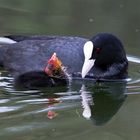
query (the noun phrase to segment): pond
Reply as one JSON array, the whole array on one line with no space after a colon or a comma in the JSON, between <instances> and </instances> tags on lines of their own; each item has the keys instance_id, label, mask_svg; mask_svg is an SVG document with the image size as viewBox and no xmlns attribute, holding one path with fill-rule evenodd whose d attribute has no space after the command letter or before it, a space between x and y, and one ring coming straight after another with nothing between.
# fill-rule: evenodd
<instances>
[{"instance_id":1,"label":"pond","mask_svg":"<svg viewBox=\"0 0 140 140\"><path fill-rule=\"evenodd\" d=\"M105 1L103 0L58 0L60 1L52 0L1 0L0 5L0 36L12 34L33 34L61 35L78 36L89 38L100 32L110 32L120 37L125 47L125 48L129 62L129 77L126 83L117 82L105 82L97 84L90 80L83 81L76 79L74 79L69 87L43 88L36 90L16 90L13 86L13 78L5 71L1 70L0 83L0 140L46 140L46 139L53 140L57 139L66 140L78 140L76 139L85 140L139 140L140 136L140 112L139 108L140 104L140 38L140 7L139 9L140 1L138 0L130 1L120 0L116 1L110 0Z\"/></svg>"}]
</instances>

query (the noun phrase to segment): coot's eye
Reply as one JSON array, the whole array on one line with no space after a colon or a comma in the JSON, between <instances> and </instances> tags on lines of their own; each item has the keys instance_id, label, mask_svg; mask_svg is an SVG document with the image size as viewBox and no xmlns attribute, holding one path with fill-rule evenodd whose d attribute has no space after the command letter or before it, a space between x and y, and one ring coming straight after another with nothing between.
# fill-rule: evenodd
<instances>
[{"instance_id":1,"label":"coot's eye","mask_svg":"<svg viewBox=\"0 0 140 140\"><path fill-rule=\"evenodd\" d=\"M98 54L100 53L101 49L102 48L96 48L95 52Z\"/></svg>"}]
</instances>

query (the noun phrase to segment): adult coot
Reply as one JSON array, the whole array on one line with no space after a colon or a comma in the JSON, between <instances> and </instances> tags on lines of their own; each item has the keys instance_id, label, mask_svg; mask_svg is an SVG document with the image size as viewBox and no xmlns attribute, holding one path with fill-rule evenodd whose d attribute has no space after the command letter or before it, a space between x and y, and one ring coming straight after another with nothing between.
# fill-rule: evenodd
<instances>
[{"instance_id":1,"label":"adult coot","mask_svg":"<svg viewBox=\"0 0 140 140\"><path fill-rule=\"evenodd\" d=\"M52 86L64 84L67 78L68 73L74 76L81 76L81 70L82 72L82 77L88 77L98 79L119 79L126 78L127 72L128 63L124 49L122 44L118 38L111 34L107 33L98 34L90 40L83 38L78 37L60 36L9 36L0 38L0 42L3 44L0 48L0 65L10 72L14 75L16 84L19 83L26 87L35 86ZM57 56L67 70L64 71L64 77L56 76L55 77L50 75L44 71L48 61L55 52Z\"/></svg>"},{"instance_id":2,"label":"adult coot","mask_svg":"<svg viewBox=\"0 0 140 140\"><path fill-rule=\"evenodd\" d=\"M67 84L69 80L68 78L70 74L79 75L81 72L82 67L84 60L83 47L87 39L78 37L52 36L8 36L6 37L0 38L2 40L0 40L2 44L0 48L0 65L11 73L14 77L14 81L15 85L19 87L19 86L31 88L29 87L48 86L55 86ZM62 67L65 67L65 69L62 69L64 75L59 76L59 73L55 74L55 76L50 75L44 71L46 67L48 64L48 62L54 53L56 53L57 57L62 63Z\"/></svg>"}]
</instances>

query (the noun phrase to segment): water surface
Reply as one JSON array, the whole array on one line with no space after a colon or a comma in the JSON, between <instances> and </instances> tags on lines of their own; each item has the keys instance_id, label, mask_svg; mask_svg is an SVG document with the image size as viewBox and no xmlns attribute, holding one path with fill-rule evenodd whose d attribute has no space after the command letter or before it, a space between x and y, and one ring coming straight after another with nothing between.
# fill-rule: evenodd
<instances>
[{"instance_id":1,"label":"water surface","mask_svg":"<svg viewBox=\"0 0 140 140\"><path fill-rule=\"evenodd\" d=\"M16 140L44 140L48 139L51 140L60 139L69 140L73 139L90 140L105 140L139 140L140 134L140 112L139 108L140 104L140 51L139 47L140 43L139 37L140 35L140 15L139 0L129 1L120 0L116 1L110 0L106 1L102 0L94 1L96 0L60 0L59 2L54 0L1 0L0 5L0 35L19 34L32 34L65 35L81 36L89 38L99 32L110 32L116 35L122 39L127 55L129 62L129 77L126 82L120 82L116 83L112 82L107 82L98 84L91 80L82 81L80 80L73 80L72 84L68 87L50 88L46 88L35 90L16 90L13 86L13 78L5 71L1 70L0 83L0 140Z\"/></svg>"}]
</instances>

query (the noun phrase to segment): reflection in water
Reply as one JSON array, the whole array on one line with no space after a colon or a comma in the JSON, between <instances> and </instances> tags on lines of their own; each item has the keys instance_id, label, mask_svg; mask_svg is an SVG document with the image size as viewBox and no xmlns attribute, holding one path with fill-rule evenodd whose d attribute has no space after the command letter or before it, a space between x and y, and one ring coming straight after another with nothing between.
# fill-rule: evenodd
<instances>
[{"instance_id":1,"label":"reflection in water","mask_svg":"<svg viewBox=\"0 0 140 140\"><path fill-rule=\"evenodd\" d=\"M134 56L128 55L127 58L129 62L132 62L140 64L140 58Z\"/></svg>"},{"instance_id":2,"label":"reflection in water","mask_svg":"<svg viewBox=\"0 0 140 140\"><path fill-rule=\"evenodd\" d=\"M33 91L35 90L27 91L17 91L9 87L9 95L13 94L18 96L21 95L39 95L34 98L28 98L24 100L23 96L19 98L19 101L15 102L19 105L18 106L21 104L28 106L26 105L39 105L44 104L46 105L42 108L38 109L34 111L24 113L24 115L31 114L37 114L45 112L47 118L52 119L58 116L59 116L58 110L62 110L65 108L71 108L75 107L75 108L79 105L78 102L82 99L81 103L82 103L83 110L82 114L84 118L89 119L93 121L95 125L103 125L109 121L115 114L121 106L126 98L126 84L125 82L119 83L114 82L114 83L109 82L99 83L95 83L95 81L86 81L86 82L78 80L77 83L73 83L69 88L65 86L63 87L43 88L39 90ZM11 111L14 111L21 108L12 108L12 109L9 107L10 110L5 110L5 112ZM71 101L75 101L75 104L69 104L67 103ZM7 81L9 85L10 81L9 82ZM7 84L4 86L7 87Z\"/></svg>"},{"instance_id":3,"label":"reflection in water","mask_svg":"<svg viewBox=\"0 0 140 140\"><path fill-rule=\"evenodd\" d=\"M108 122L117 112L125 100L126 98L125 89L126 91L126 83L105 83L100 84L102 85L98 84L94 86L90 89L90 92L87 92L85 85L83 85L80 92L81 92L82 101L82 105L84 109L83 112L83 116L88 119L90 118L94 123L96 125L102 125Z\"/></svg>"},{"instance_id":4,"label":"reflection in water","mask_svg":"<svg viewBox=\"0 0 140 140\"><path fill-rule=\"evenodd\" d=\"M93 104L92 100L93 102L92 96L89 91L88 93L86 90L85 84L84 86L83 84L80 91L81 93L82 101L82 105L84 110L83 111L83 116L88 119L91 117L91 112L90 105L94 105Z\"/></svg>"}]
</instances>

